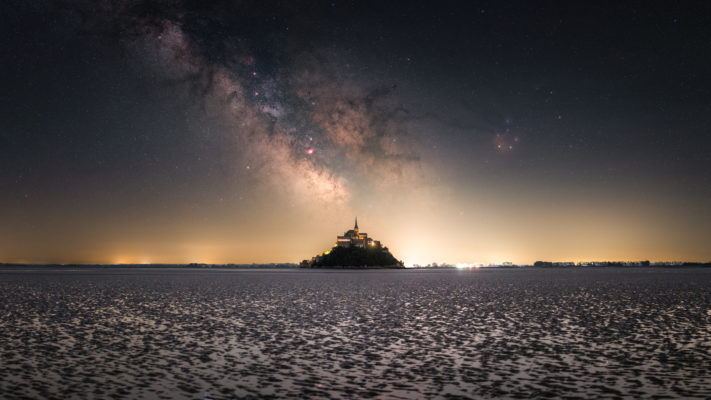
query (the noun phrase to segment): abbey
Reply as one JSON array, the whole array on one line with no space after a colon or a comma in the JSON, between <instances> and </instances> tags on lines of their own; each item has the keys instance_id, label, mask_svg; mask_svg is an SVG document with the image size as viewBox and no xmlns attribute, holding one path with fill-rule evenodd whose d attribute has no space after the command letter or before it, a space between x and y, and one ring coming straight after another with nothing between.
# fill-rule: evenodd
<instances>
[{"instance_id":1,"label":"abbey","mask_svg":"<svg viewBox=\"0 0 711 400\"><path fill-rule=\"evenodd\" d=\"M381 247L381 242L368 237L368 234L364 232L359 232L357 218L356 216L354 228L346 232L341 236L337 236L337 241L335 246L349 248L349 247L372 248L372 247L379 248Z\"/></svg>"},{"instance_id":2,"label":"abbey","mask_svg":"<svg viewBox=\"0 0 711 400\"><path fill-rule=\"evenodd\" d=\"M359 269L364 268L404 268L404 263L398 260L390 253L388 248L382 245L380 241L374 240L368 236L366 232L360 232L356 218L354 228L347 231L342 235L338 236L336 242L332 248L323 252L309 260L303 260L299 266L303 268L355 268Z\"/></svg>"}]
</instances>

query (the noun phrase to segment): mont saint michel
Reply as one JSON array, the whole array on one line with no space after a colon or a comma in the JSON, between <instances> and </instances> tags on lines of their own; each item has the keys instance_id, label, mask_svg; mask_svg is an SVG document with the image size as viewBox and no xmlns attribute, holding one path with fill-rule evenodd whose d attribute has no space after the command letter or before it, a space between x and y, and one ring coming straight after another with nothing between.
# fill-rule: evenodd
<instances>
[{"instance_id":1,"label":"mont saint michel","mask_svg":"<svg viewBox=\"0 0 711 400\"><path fill-rule=\"evenodd\" d=\"M346 232L342 235L337 236L334 246L329 250L325 251L309 260L303 260L300 265L303 268L392 268L399 269L404 268L404 263L398 260L392 255L387 247L382 245L381 242L370 237L364 232L360 232L358 225L357 217L356 216L354 227Z\"/></svg>"}]
</instances>

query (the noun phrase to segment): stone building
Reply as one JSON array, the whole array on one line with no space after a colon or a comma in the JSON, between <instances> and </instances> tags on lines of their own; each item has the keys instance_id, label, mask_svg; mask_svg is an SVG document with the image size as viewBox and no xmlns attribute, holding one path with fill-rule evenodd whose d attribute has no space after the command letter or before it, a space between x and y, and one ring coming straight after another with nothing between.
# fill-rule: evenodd
<instances>
[{"instance_id":1,"label":"stone building","mask_svg":"<svg viewBox=\"0 0 711 400\"><path fill-rule=\"evenodd\" d=\"M350 247L358 247L362 248L377 247L377 248L381 247L380 241L373 240L372 238L369 238L367 233L359 231L357 220L356 216L354 228L344 233L345 234L337 237L336 246L341 247L349 248Z\"/></svg>"}]
</instances>

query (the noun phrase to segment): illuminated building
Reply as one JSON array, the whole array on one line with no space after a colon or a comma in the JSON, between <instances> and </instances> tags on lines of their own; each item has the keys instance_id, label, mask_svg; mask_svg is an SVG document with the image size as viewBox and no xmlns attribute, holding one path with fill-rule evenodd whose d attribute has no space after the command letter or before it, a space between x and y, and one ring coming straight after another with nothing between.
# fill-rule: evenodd
<instances>
[{"instance_id":1,"label":"illuminated building","mask_svg":"<svg viewBox=\"0 0 711 400\"><path fill-rule=\"evenodd\" d=\"M341 236L337 236L336 247L343 247L347 248L352 247L358 247L362 248L371 247L381 247L380 241L373 240L372 238L369 238L367 233L363 232L359 232L357 218L356 216L354 228L346 232Z\"/></svg>"},{"instance_id":2,"label":"illuminated building","mask_svg":"<svg viewBox=\"0 0 711 400\"><path fill-rule=\"evenodd\" d=\"M338 236L336 242L332 248L314 257L310 260L303 260L299 266L303 268L395 268L397 269L404 268L403 262L398 260L390 253L388 248L382 245L380 241L373 240L364 232L360 232L356 218L354 228L347 231L342 235Z\"/></svg>"}]
</instances>

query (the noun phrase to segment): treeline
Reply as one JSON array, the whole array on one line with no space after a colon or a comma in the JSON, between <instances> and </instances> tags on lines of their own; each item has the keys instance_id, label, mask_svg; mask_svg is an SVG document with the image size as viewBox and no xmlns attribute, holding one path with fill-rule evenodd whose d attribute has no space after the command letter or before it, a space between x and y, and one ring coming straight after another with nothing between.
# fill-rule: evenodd
<instances>
[{"instance_id":1,"label":"treeline","mask_svg":"<svg viewBox=\"0 0 711 400\"><path fill-rule=\"evenodd\" d=\"M337 267L385 267L404 268L404 264L398 260L385 248L380 248L340 247L334 247L329 253L315 257L311 262L304 260L301 265L303 267L311 267L315 268L324 267L330 268Z\"/></svg>"},{"instance_id":2,"label":"treeline","mask_svg":"<svg viewBox=\"0 0 711 400\"><path fill-rule=\"evenodd\" d=\"M650 261L646 260L644 261L627 262L617 261L604 261L582 262L576 264L575 262L557 262L541 261L537 261L532 265L535 267L563 267L586 266L614 267L627 266L650 266Z\"/></svg>"},{"instance_id":3,"label":"treeline","mask_svg":"<svg viewBox=\"0 0 711 400\"><path fill-rule=\"evenodd\" d=\"M689 262L651 262L647 260L642 261L597 261L581 262L577 263L573 262L560 262L538 261L533 264L534 267L638 267L661 266L684 266L689 267L693 266L706 267L711 267L711 263Z\"/></svg>"},{"instance_id":4,"label":"treeline","mask_svg":"<svg viewBox=\"0 0 711 400\"><path fill-rule=\"evenodd\" d=\"M93 268L180 268L199 268L208 269L212 268L221 269L246 269L255 268L259 269L272 268L278 269L289 268L297 268L299 265L292 263L242 264L209 264L201 263L179 264L30 264L8 263L0 263L0 268L25 268L29 267L66 269L67 268L84 268L88 269Z\"/></svg>"}]
</instances>

